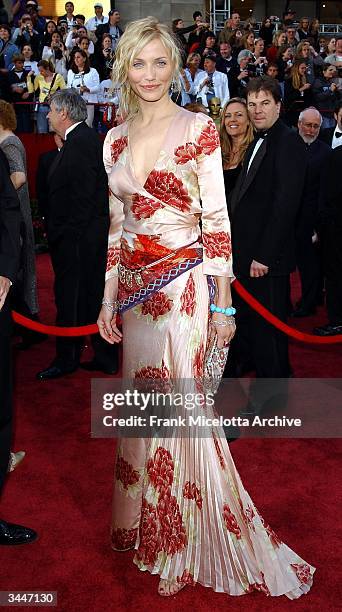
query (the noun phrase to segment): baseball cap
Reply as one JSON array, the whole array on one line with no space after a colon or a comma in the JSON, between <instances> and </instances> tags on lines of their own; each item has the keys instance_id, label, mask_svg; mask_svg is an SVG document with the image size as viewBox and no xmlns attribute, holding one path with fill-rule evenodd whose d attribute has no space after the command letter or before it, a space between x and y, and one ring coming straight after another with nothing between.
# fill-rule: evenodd
<instances>
[{"instance_id":1,"label":"baseball cap","mask_svg":"<svg viewBox=\"0 0 342 612\"><path fill-rule=\"evenodd\" d=\"M103 8L103 4L99 2L95 2L94 4L94 8L97 7L104 9Z\"/></svg>"}]
</instances>

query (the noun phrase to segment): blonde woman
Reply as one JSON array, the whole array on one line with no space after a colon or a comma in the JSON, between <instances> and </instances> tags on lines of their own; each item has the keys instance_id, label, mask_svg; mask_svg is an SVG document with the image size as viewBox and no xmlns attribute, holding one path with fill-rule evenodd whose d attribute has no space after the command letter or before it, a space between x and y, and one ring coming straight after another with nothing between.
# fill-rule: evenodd
<instances>
[{"instance_id":1,"label":"blonde woman","mask_svg":"<svg viewBox=\"0 0 342 612\"><path fill-rule=\"evenodd\" d=\"M230 211L229 207L230 197L241 169L243 160L247 149L254 137L254 133L252 124L247 113L246 100L242 98L236 97L229 100L223 109L221 114L220 137L226 198L230 218Z\"/></svg>"},{"instance_id":2,"label":"blonde woman","mask_svg":"<svg viewBox=\"0 0 342 612\"><path fill-rule=\"evenodd\" d=\"M281 46L285 45L286 41L286 36L285 32L279 30L279 31L274 34L272 46L267 50L267 60L270 62L275 62L276 60L279 49Z\"/></svg>"},{"instance_id":3,"label":"blonde woman","mask_svg":"<svg viewBox=\"0 0 342 612\"><path fill-rule=\"evenodd\" d=\"M234 337L235 327L231 307L230 281L232 276L230 238L218 133L212 120L201 113L191 113L175 105L169 98L170 84L179 80L180 52L167 28L151 16L128 25L117 47L113 78L121 87L121 106L126 122L108 132L104 147L104 156L112 197L107 273L103 305L98 321L100 333L111 344L123 341L123 376L137 388L179 389L186 381L200 389L209 335L221 348ZM264 522L242 484L231 457L223 429L210 426L205 437L187 424L186 409L181 405L180 411L185 423L182 433L175 428L144 436L143 428L136 428L136 438L123 438L118 445L114 486L112 545L115 550L135 549L134 563L142 570L159 575L159 595L173 596L185 585L199 583L230 595L242 595L255 589L274 595L285 594L292 599L309 590L314 570L279 540ZM192 415L213 415L207 397L203 403L192 409ZM117 326L117 308L122 314L122 333ZM207 278L215 293L210 297Z\"/></svg>"}]
</instances>

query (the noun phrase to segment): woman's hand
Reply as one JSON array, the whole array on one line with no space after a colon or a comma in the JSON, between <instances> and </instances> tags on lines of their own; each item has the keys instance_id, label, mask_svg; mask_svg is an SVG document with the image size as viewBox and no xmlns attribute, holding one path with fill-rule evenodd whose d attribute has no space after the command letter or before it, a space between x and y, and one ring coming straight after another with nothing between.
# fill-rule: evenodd
<instances>
[{"instance_id":1,"label":"woman's hand","mask_svg":"<svg viewBox=\"0 0 342 612\"><path fill-rule=\"evenodd\" d=\"M233 317L228 317L220 313L213 313L211 319L211 325L213 329L216 333L217 339L217 346L219 349L225 346L229 345L235 334L236 328L235 321ZM226 325L219 325L222 323L226 323ZM230 325L229 321L234 322Z\"/></svg>"},{"instance_id":2,"label":"woman's hand","mask_svg":"<svg viewBox=\"0 0 342 612\"><path fill-rule=\"evenodd\" d=\"M121 342L122 338L122 334L116 325L116 319L117 315L112 312L106 307L102 306L97 322L97 323L101 337L109 343L113 344Z\"/></svg>"}]
</instances>

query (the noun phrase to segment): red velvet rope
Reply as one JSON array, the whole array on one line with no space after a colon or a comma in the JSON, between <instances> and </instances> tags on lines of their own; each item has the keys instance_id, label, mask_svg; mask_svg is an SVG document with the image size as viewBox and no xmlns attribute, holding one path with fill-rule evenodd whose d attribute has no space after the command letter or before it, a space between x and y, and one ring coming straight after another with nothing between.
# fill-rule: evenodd
<instances>
[{"instance_id":1,"label":"red velvet rope","mask_svg":"<svg viewBox=\"0 0 342 612\"><path fill-rule=\"evenodd\" d=\"M334 336L322 337L302 332L288 325L280 320L268 310L245 289L238 280L235 279L233 285L234 288L241 297L257 312L270 323L293 339L310 344L333 344L342 343L342 334ZM15 322L23 326L38 332L56 336L71 337L90 335L94 334L98 332L98 328L96 324L78 327L61 327L50 325L46 325L30 319L12 310L12 315Z\"/></svg>"}]
</instances>

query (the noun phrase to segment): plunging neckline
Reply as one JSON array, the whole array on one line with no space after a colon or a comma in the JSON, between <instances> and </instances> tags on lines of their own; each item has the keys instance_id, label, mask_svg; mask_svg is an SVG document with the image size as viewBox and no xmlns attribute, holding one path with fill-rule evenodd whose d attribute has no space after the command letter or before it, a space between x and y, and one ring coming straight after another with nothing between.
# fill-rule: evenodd
<instances>
[{"instance_id":1,"label":"plunging neckline","mask_svg":"<svg viewBox=\"0 0 342 612\"><path fill-rule=\"evenodd\" d=\"M162 152L164 152L165 144L166 143L171 129L177 116L182 112L181 107L174 115L171 120L165 134L161 147L155 160L153 166L147 175L143 184L139 181L136 175L134 165L132 153L130 143L129 126L127 122L127 145L129 162L129 166L131 174L136 183L139 185L140 189L145 189L146 184L150 176L154 170L161 156Z\"/></svg>"}]
</instances>

